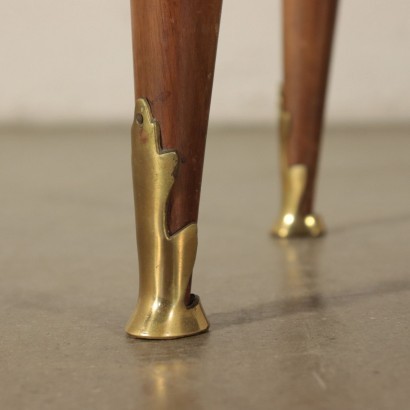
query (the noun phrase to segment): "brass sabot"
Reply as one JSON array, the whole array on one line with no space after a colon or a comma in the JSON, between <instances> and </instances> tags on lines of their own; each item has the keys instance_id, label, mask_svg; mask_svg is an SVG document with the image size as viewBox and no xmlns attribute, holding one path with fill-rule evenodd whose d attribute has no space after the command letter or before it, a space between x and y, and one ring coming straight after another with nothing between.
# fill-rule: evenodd
<instances>
[{"instance_id":1,"label":"brass sabot","mask_svg":"<svg viewBox=\"0 0 410 410\"><path fill-rule=\"evenodd\" d=\"M209 325L198 296L191 295L191 306L186 306L184 300L195 262L197 247L197 225L192 223L173 235L169 235L167 228L167 200L174 182L174 174L178 165L178 154L174 151L162 150L160 142L160 126L153 117L148 101L141 98L136 101L135 118L132 128L132 161L138 253L139 257L139 294L137 306L126 327L126 331L131 337L151 339L170 339L188 336L204 332L208 329Z\"/></svg>"}]
</instances>

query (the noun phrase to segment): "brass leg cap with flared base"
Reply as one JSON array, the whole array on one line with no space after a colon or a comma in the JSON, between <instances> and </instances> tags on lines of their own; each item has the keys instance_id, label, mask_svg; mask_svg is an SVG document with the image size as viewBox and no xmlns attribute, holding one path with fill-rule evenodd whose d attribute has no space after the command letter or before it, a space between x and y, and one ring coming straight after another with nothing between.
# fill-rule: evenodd
<instances>
[{"instance_id":1,"label":"brass leg cap with flared base","mask_svg":"<svg viewBox=\"0 0 410 410\"><path fill-rule=\"evenodd\" d=\"M288 238L307 237L316 238L322 236L327 232L323 221L321 217L317 215L311 214L304 216L299 216L288 213L281 216L279 220L272 229L272 235L279 238Z\"/></svg>"},{"instance_id":2,"label":"brass leg cap with flared base","mask_svg":"<svg viewBox=\"0 0 410 410\"><path fill-rule=\"evenodd\" d=\"M153 116L147 99L138 99L136 104L135 119L132 129L132 161L139 262L139 296L136 309L126 327L126 331L131 337L149 339L175 339L205 332L209 326L198 296L192 295L189 306L185 305L185 296L191 279L197 251L197 223L189 224L174 234L170 234L167 227L167 199L174 183L174 177L179 161L177 152L169 150L161 150L160 126Z\"/></svg>"},{"instance_id":3,"label":"brass leg cap with flared base","mask_svg":"<svg viewBox=\"0 0 410 410\"><path fill-rule=\"evenodd\" d=\"M155 300L147 303L143 300L138 304L135 311L126 327L126 331L129 336L134 338L151 339L173 339L191 336L206 332L209 328L209 323L206 317L198 296L191 294L191 304L187 307L183 302L173 305L171 301L159 300Z\"/></svg>"},{"instance_id":4,"label":"brass leg cap with flared base","mask_svg":"<svg viewBox=\"0 0 410 410\"><path fill-rule=\"evenodd\" d=\"M319 215L313 214L302 215L300 211L302 201L306 188L308 171L306 166L300 164L296 164L282 169L283 181L283 199L281 215L271 231L273 235L280 238L305 237L315 238L324 235L326 231L325 225L322 219Z\"/></svg>"}]
</instances>

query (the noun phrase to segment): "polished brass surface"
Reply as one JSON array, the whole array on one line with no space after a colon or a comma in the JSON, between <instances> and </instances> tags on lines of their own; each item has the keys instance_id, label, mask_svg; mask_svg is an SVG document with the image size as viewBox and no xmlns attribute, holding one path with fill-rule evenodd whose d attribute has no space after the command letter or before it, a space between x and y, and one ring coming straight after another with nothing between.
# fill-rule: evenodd
<instances>
[{"instance_id":1,"label":"polished brass surface","mask_svg":"<svg viewBox=\"0 0 410 410\"><path fill-rule=\"evenodd\" d=\"M282 188L282 204L280 216L273 228L272 233L276 236L281 238L298 237L317 237L325 234L325 226L320 216L315 214L302 215L300 211L300 207L306 187L307 181L308 168L302 164L289 165L288 158L288 147L292 121L290 113L283 109L283 95L281 95L280 120L280 155Z\"/></svg>"},{"instance_id":2,"label":"polished brass surface","mask_svg":"<svg viewBox=\"0 0 410 410\"><path fill-rule=\"evenodd\" d=\"M209 326L198 296L192 294L190 307L185 305L184 298L195 262L197 246L197 224L191 224L175 234L170 236L167 230L167 200L174 181L174 173L178 164L178 154L174 151L161 150L159 125L152 115L148 102L144 99L138 99L136 103L135 118L132 128L132 160L137 238L139 261L139 296L136 308L126 327L127 332L131 337L153 339L170 339L193 335L206 331Z\"/></svg>"}]
</instances>

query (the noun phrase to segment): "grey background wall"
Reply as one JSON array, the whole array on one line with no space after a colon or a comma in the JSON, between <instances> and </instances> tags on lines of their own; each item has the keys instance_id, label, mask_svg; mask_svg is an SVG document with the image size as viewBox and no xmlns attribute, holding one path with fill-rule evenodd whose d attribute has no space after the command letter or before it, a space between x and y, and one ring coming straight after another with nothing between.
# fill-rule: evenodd
<instances>
[{"instance_id":1,"label":"grey background wall","mask_svg":"<svg viewBox=\"0 0 410 410\"><path fill-rule=\"evenodd\" d=\"M0 0L0 122L130 121L133 109L132 63L130 33L129 2L114 0L72 0L65 2L50 0L22 0L15 2ZM341 0L340 11L330 88L328 117L330 122L405 122L409 120L410 104L410 3L406 0ZM259 121L263 122L272 121L276 108L278 87L281 77L281 9L279 0L225 0L223 14L211 116L214 123L225 122L240 124Z\"/></svg>"}]
</instances>

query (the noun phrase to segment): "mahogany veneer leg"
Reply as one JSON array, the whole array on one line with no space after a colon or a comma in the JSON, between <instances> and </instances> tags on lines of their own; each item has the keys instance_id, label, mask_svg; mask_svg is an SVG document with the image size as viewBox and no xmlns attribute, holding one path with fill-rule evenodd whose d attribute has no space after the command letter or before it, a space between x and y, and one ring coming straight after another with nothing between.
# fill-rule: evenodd
<instances>
[{"instance_id":1,"label":"mahogany veneer leg","mask_svg":"<svg viewBox=\"0 0 410 410\"><path fill-rule=\"evenodd\" d=\"M127 326L127 333L135 337L164 339L187 336L205 331L209 327L198 297L190 294L190 286L197 245L197 223L202 173L220 19L222 0L131 0L136 106L132 135L133 153L133 170L140 280L139 297L137 307Z\"/></svg>"},{"instance_id":2,"label":"mahogany veneer leg","mask_svg":"<svg viewBox=\"0 0 410 410\"><path fill-rule=\"evenodd\" d=\"M326 92L338 0L283 0L284 38L284 80L281 119L281 157L283 192L282 214L274 228L274 233L280 237L303 236L319 236L324 233L324 225L320 218L313 213L314 195Z\"/></svg>"}]
</instances>

